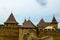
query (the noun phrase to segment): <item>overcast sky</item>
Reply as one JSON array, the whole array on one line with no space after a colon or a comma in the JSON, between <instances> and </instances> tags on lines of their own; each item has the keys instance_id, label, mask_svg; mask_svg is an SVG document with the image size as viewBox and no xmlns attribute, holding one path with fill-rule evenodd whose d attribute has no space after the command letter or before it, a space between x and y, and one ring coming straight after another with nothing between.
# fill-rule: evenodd
<instances>
[{"instance_id":1,"label":"overcast sky","mask_svg":"<svg viewBox=\"0 0 60 40\"><path fill-rule=\"evenodd\" d=\"M29 19L30 16L30 20L35 24L37 24L40 20L42 18L46 21L51 21L53 16L55 16L58 22L60 22L60 0L46 0L47 2L45 6L44 4L44 6L40 4L37 0L0 0L0 24L5 22L11 13L11 11L14 15L17 21L21 24L22 24L25 18L28 19Z\"/></svg>"}]
</instances>

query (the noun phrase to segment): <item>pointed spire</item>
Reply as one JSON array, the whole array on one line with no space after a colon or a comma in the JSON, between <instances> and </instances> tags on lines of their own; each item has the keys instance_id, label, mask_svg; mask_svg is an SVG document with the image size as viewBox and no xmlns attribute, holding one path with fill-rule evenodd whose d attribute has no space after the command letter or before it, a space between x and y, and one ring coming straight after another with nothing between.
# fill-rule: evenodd
<instances>
[{"instance_id":1,"label":"pointed spire","mask_svg":"<svg viewBox=\"0 0 60 40\"><path fill-rule=\"evenodd\" d=\"M26 18L23 23L23 25L27 22Z\"/></svg>"},{"instance_id":2,"label":"pointed spire","mask_svg":"<svg viewBox=\"0 0 60 40\"><path fill-rule=\"evenodd\" d=\"M45 22L43 18L42 18L40 22Z\"/></svg>"},{"instance_id":3,"label":"pointed spire","mask_svg":"<svg viewBox=\"0 0 60 40\"><path fill-rule=\"evenodd\" d=\"M55 20L55 16L54 15L51 23L58 23L56 19Z\"/></svg>"},{"instance_id":4,"label":"pointed spire","mask_svg":"<svg viewBox=\"0 0 60 40\"><path fill-rule=\"evenodd\" d=\"M9 17L5 23L17 23L17 22L14 17L12 11Z\"/></svg>"},{"instance_id":5,"label":"pointed spire","mask_svg":"<svg viewBox=\"0 0 60 40\"><path fill-rule=\"evenodd\" d=\"M43 18L42 18L38 24L36 25L40 27L46 27L44 26L45 22Z\"/></svg>"},{"instance_id":6,"label":"pointed spire","mask_svg":"<svg viewBox=\"0 0 60 40\"><path fill-rule=\"evenodd\" d=\"M28 22L32 22L31 21L29 16Z\"/></svg>"},{"instance_id":7,"label":"pointed spire","mask_svg":"<svg viewBox=\"0 0 60 40\"><path fill-rule=\"evenodd\" d=\"M40 24L45 22L43 18L42 18L39 23Z\"/></svg>"},{"instance_id":8,"label":"pointed spire","mask_svg":"<svg viewBox=\"0 0 60 40\"><path fill-rule=\"evenodd\" d=\"M26 19L23 21L26 22Z\"/></svg>"}]
</instances>

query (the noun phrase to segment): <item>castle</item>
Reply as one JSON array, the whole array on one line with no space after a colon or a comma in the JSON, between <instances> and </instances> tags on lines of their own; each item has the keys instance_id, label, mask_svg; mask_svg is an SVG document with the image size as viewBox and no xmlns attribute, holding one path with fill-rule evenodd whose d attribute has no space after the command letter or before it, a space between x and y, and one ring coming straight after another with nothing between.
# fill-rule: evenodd
<instances>
[{"instance_id":1,"label":"castle","mask_svg":"<svg viewBox=\"0 0 60 40\"><path fill-rule=\"evenodd\" d=\"M6 22L3 23L5 24L1 24L0 27L0 40L59 40L60 38L60 33L58 29L58 23L54 16L53 17L52 21L50 22L45 22L42 18L40 21L37 25L36 27L32 22L30 22L32 21L28 19L28 20L25 19L23 23L23 25L19 25L19 24L16 20L13 14L11 13Z\"/></svg>"}]
</instances>

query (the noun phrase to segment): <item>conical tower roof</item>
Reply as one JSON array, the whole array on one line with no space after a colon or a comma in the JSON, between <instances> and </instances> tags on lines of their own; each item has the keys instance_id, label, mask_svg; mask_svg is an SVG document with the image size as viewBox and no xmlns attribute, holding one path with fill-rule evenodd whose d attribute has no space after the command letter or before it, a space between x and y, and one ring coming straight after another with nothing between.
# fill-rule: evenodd
<instances>
[{"instance_id":1,"label":"conical tower roof","mask_svg":"<svg viewBox=\"0 0 60 40\"><path fill-rule=\"evenodd\" d=\"M38 24L39 25L45 22L43 18L42 18Z\"/></svg>"},{"instance_id":2,"label":"conical tower roof","mask_svg":"<svg viewBox=\"0 0 60 40\"><path fill-rule=\"evenodd\" d=\"M30 20L26 20L25 18L23 25L23 27L35 27L35 26Z\"/></svg>"},{"instance_id":3,"label":"conical tower roof","mask_svg":"<svg viewBox=\"0 0 60 40\"><path fill-rule=\"evenodd\" d=\"M58 23L54 16L53 17L51 24L52 23Z\"/></svg>"},{"instance_id":4,"label":"conical tower roof","mask_svg":"<svg viewBox=\"0 0 60 40\"><path fill-rule=\"evenodd\" d=\"M43 17L37 25L39 27L44 28L45 26L45 21L43 19Z\"/></svg>"},{"instance_id":5,"label":"conical tower roof","mask_svg":"<svg viewBox=\"0 0 60 40\"><path fill-rule=\"evenodd\" d=\"M18 23L15 19L15 18L12 13L11 13L6 22L4 23Z\"/></svg>"}]
</instances>

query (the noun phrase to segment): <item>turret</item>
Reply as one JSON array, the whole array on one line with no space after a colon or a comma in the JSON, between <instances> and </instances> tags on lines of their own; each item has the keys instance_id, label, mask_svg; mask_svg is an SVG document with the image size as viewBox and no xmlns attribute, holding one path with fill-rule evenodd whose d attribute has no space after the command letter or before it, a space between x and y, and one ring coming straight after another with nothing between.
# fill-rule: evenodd
<instances>
[{"instance_id":1,"label":"turret","mask_svg":"<svg viewBox=\"0 0 60 40\"><path fill-rule=\"evenodd\" d=\"M45 23L44 19L41 19L39 23L36 25L40 28L44 28L45 26L44 27Z\"/></svg>"},{"instance_id":2,"label":"turret","mask_svg":"<svg viewBox=\"0 0 60 40\"><path fill-rule=\"evenodd\" d=\"M55 29L58 29L58 23L55 17L53 15L53 18L51 23L52 27L53 25Z\"/></svg>"},{"instance_id":3,"label":"turret","mask_svg":"<svg viewBox=\"0 0 60 40\"><path fill-rule=\"evenodd\" d=\"M15 18L12 13L11 13L6 22L4 23L5 27L7 26L8 27L12 27L13 26L14 27L18 25L18 23L15 19Z\"/></svg>"}]
</instances>

